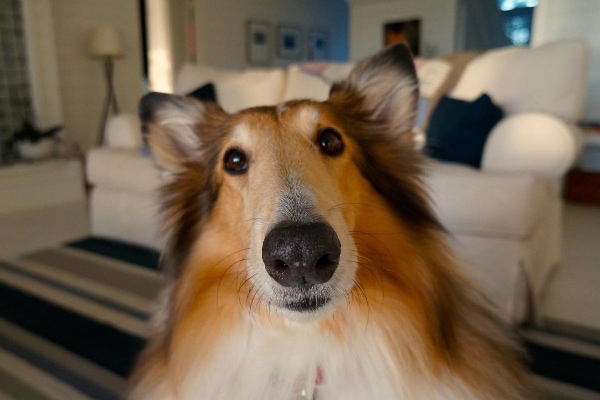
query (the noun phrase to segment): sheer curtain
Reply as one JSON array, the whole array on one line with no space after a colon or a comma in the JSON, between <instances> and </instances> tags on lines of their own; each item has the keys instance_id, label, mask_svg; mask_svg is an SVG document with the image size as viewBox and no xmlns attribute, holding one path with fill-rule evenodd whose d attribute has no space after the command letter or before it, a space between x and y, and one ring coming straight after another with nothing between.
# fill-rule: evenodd
<instances>
[{"instance_id":1,"label":"sheer curtain","mask_svg":"<svg viewBox=\"0 0 600 400\"><path fill-rule=\"evenodd\" d=\"M23 17L23 8L20 0L0 0L0 151L0 159L5 153L4 143L15 130L19 128L24 119L32 119L33 116L27 59Z\"/></svg>"}]
</instances>

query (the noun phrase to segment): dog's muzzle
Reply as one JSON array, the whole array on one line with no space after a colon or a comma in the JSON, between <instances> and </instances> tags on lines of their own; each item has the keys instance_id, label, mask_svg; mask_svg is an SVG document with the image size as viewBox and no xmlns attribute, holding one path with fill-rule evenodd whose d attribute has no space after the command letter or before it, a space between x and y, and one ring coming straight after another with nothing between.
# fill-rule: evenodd
<instances>
[{"instance_id":1,"label":"dog's muzzle","mask_svg":"<svg viewBox=\"0 0 600 400\"><path fill-rule=\"evenodd\" d=\"M301 223L291 222L283 222L276 225L267 235L263 243L262 252L262 257L268 273L276 282L285 287L298 289L308 292L312 287L328 282L334 274L339 262L341 250L341 246L338 236L331 226L322 222ZM306 304L297 304L298 308L302 309L311 308L318 308L319 304L312 304L310 300L306 300ZM312 302L318 303L318 299Z\"/></svg>"}]
</instances>

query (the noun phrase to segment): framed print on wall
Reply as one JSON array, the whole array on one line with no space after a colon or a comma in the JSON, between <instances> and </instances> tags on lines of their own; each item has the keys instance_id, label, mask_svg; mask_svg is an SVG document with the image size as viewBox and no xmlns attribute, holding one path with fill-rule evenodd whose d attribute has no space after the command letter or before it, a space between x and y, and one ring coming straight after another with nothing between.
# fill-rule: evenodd
<instances>
[{"instance_id":1,"label":"framed print on wall","mask_svg":"<svg viewBox=\"0 0 600 400\"><path fill-rule=\"evenodd\" d=\"M320 61L329 59L329 40L328 35L326 32L318 30L311 30L308 34L308 39L307 44L308 50L308 54L307 58L310 60L320 60Z\"/></svg>"},{"instance_id":2,"label":"framed print on wall","mask_svg":"<svg viewBox=\"0 0 600 400\"><path fill-rule=\"evenodd\" d=\"M278 54L279 58L297 60L302 59L304 45L303 47L302 29L296 27L286 26L280 26L278 30L278 40L277 44Z\"/></svg>"},{"instance_id":3,"label":"framed print on wall","mask_svg":"<svg viewBox=\"0 0 600 400\"><path fill-rule=\"evenodd\" d=\"M271 45L270 24L262 22L250 21L247 24L246 38L247 44L247 59L249 64L256 65L269 65L271 61Z\"/></svg>"},{"instance_id":4,"label":"framed print on wall","mask_svg":"<svg viewBox=\"0 0 600 400\"><path fill-rule=\"evenodd\" d=\"M399 42L403 42L407 44L415 57L420 55L420 22L419 18L414 20L398 21L384 24L383 31L383 45L386 46Z\"/></svg>"}]
</instances>

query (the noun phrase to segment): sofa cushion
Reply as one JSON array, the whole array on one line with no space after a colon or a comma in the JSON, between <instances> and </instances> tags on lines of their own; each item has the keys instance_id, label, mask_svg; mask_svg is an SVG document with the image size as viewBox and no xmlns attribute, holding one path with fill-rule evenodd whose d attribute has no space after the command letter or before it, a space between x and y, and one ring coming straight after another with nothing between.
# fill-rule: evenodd
<instances>
[{"instance_id":1,"label":"sofa cushion","mask_svg":"<svg viewBox=\"0 0 600 400\"><path fill-rule=\"evenodd\" d=\"M521 112L546 112L571 122L577 121L582 114L584 103L588 53L583 41L576 39L566 39L531 49L510 47L486 52L469 63L456 86L449 94L451 97L466 100L474 100L483 93L488 93L509 116Z\"/></svg>"},{"instance_id":2,"label":"sofa cushion","mask_svg":"<svg viewBox=\"0 0 600 400\"><path fill-rule=\"evenodd\" d=\"M429 160L426 164L425 182L441 222L454 234L466 234L491 237L521 239L530 238L542 221L543 216L547 215L552 196L551 189L539 178L531 174L511 173L497 173L481 171L471 167Z\"/></svg>"},{"instance_id":3,"label":"sofa cushion","mask_svg":"<svg viewBox=\"0 0 600 400\"><path fill-rule=\"evenodd\" d=\"M95 186L99 186L110 189L119 189L129 191L135 193L154 194L163 181L161 174L151 156L143 156L140 149L119 149L102 147L91 149L88 153L86 161L86 168L88 181Z\"/></svg>"},{"instance_id":4,"label":"sofa cushion","mask_svg":"<svg viewBox=\"0 0 600 400\"><path fill-rule=\"evenodd\" d=\"M283 101L287 101L297 99L309 99L319 101L323 101L327 99L329 94L330 85L317 75L306 72L298 65L291 65L288 69L284 94L283 97Z\"/></svg>"},{"instance_id":5,"label":"sofa cushion","mask_svg":"<svg viewBox=\"0 0 600 400\"><path fill-rule=\"evenodd\" d=\"M427 130L426 143L424 153L430 157L445 161L462 163L480 168L482 156L486 140L491 130L501 119L503 115L502 110L494 104L488 96L484 94L472 102L464 101L443 96L433 114Z\"/></svg>"},{"instance_id":6,"label":"sofa cushion","mask_svg":"<svg viewBox=\"0 0 600 400\"><path fill-rule=\"evenodd\" d=\"M417 58L414 60L419 83L419 95L429 99L434 97L440 95L440 91L446 80L452 68L449 62L439 59L431 59Z\"/></svg>"},{"instance_id":7,"label":"sofa cushion","mask_svg":"<svg viewBox=\"0 0 600 400\"><path fill-rule=\"evenodd\" d=\"M251 69L240 71L230 69L210 67L211 66L186 64L182 68L176 79L175 89L176 93L185 94L204 84L211 82L215 85L217 97L222 108L226 111L232 113L249 107L279 104L283 95L285 79L285 71L277 68L267 69Z\"/></svg>"},{"instance_id":8,"label":"sofa cushion","mask_svg":"<svg viewBox=\"0 0 600 400\"><path fill-rule=\"evenodd\" d=\"M326 66L321 73L321 77L327 82L331 83L331 84L345 79L348 77L355 66L355 63L351 62L339 63L334 62L330 62Z\"/></svg>"},{"instance_id":9,"label":"sofa cushion","mask_svg":"<svg viewBox=\"0 0 600 400\"><path fill-rule=\"evenodd\" d=\"M283 101L298 99L310 99L318 101L324 101L328 98L331 85L336 82L347 78L354 66L354 63L312 62L308 62L300 65L292 65L288 68Z\"/></svg>"},{"instance_id":10,"label":"sofa cushion","mask_svg":"<svg viewBox=\"0 0 600 400\"><path fill-rule=\"evenodd\" d=\"M423 117L414 125L424 131L426 130L431 116L440 100L444 96L455 86L469 62L480 53L474 52L468 52L466 53L460 53L432 59L418 58L415 59L415 64L419 81L419 86L420 96L426 98L428 107L421 111Z\"/></svg>"}]
</instances>

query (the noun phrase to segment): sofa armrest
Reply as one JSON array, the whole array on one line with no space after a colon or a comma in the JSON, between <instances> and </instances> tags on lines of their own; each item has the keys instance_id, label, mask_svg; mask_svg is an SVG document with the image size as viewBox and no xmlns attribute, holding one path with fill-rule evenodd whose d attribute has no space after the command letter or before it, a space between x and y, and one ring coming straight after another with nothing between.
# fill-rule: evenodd
<instances>
[{"instance_id":1,"label":"sofa armrest","mask_svg":"<svg viewBox=\"0 0 600 400\"><path fill-rule=\"evenodd\" d=\"M581 149L582 141L581 134L577 128L552 115L541 113L522 113L505 118L493 128L485 146L482 162L482 170L502 172L530 172L548 179L560 178L572 166Z\"/></svg>"},{"instance_id":2,"label":"sofa armrest","mask_svg":"<svg viewBox=\"0 0 600 400\"><path fill-rule=\"evenodd\" d=\"M115 116L110 117L105 130L104 146L115 148L121 148L138 149L143 146L143 140L141 130L141 125L138 116L133 113L122 113Z\"/></svg>"}]
</instances>

